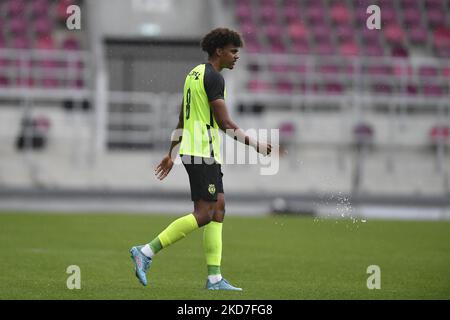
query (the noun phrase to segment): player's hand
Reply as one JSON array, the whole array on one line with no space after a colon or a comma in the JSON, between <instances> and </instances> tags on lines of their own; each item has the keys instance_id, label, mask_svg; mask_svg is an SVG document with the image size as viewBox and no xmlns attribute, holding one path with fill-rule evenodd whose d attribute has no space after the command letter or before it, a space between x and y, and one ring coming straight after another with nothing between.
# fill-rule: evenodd
<instances>
[{"instance_id":1,"label":"player's hand","mask_svg":"<svg viewBox=\"0 0 450 320\"><path fill-rule=\"evenodd\" d=\"M265 156L270 154L272 150L272 145L269 143L257 142L256 151L261 154Z\"/></svg>"},{"instance_id":2,"label":"player's hand","mask_svg":"<svg viewBox=\"0 0 450 320\"><path fill-rule=\"evenodd\" d=\"M166 155L161 161L159 165L155 168L155 173L156 177L160 180L163 180L170 172L173 166L173 161L169 155Z\"/></svg>"}]
</instances>

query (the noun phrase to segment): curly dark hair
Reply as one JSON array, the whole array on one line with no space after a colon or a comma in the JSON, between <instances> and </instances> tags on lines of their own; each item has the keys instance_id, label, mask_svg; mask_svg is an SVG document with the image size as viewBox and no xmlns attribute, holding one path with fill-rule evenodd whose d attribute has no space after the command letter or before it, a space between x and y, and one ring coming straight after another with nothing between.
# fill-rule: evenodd
<instances>
[{"instance_id":1,"label":"curly dark hair","mask_svg":"<svg viewBox=\"0 0 450 320\"><path fill-rule=\"evenodd\" d=\"M201 41L202 50L208 53L209 57L213 55L217 48L223 48L228 45L231 44L237 47L243 47L244 43L241 35L237 32L227 28L216 28L205 35Z\"/></svg>"}]
</instances>

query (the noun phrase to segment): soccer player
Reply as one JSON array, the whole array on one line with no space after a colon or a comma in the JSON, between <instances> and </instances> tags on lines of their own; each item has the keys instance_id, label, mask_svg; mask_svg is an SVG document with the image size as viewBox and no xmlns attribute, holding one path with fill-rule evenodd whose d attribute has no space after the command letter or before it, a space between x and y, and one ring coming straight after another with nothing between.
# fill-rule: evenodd
<instances>
[{"instance_id":1,"label":"soccer player","mask_svg":"<svg viewBox=\"0 0 450 320\"><path fill-rule=\"evenodd\" d=\"M243 290L232 285L221 276L222 238L222 224L224 219L225 209L224 189L222 181L219 128L237 140L256 149L256 151L264 155L271 154L272 144L259 142L246 134L230 119L225 102L226 89L224 79L220 72L224 69L233 69L239 57L239 48L244 45L240 35L235 31L225 28L217 28L205 35L201 42L202 50L208 52L208 62L200 64L190 71L185 80L183 99L177 129L182 129L181 139L173 139L168 153L154 170L158 179L163 180L171 171L176 154L173 150L181 142L179 153L189 178L191 193L191 198L194 203L194 211L174 221L147 245L131 247L131 257L135 265L135 274L144 287L147 283L146 273L152 262L155 254L173 244L195 230L204 227L203 241L208 273L206 288L212 290Z\"/></svg>"}]
</instances>

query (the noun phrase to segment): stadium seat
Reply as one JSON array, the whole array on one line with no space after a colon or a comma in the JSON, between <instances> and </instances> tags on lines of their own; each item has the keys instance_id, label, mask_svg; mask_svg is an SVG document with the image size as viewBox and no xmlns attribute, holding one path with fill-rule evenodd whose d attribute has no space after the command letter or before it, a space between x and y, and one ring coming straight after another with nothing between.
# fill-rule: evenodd
<instances>
[{"instance_id":1,"label":"stadium seat","mask_svg":"<svg viewBox=\"0 0 450 320\"><path fill-rule=\"evenodd\" d=\"M62 47L64 49L72 51L81 49L80 44L77 38L73 37L68 37L63 40Z\"/></svg>"},{"instance_id":2,"label":"stadium seat","mask_svg":"<svg viewBox=\"0 0 450 320\"><path fill-rule=\"evenodd\" d=\"M418 72L419 76L422 77L426 78L431 77L436 77L438 74L438 68L433 66L420 66Z\"/></svg>"},{"instance_id":3,"label":"stadium seat","mask_svg":"<svg viewBox=\"0 0 450 320\"><path fill-rule=\"evenodd\" d=\"M401 45L396 45L392 48L391 53L391 55L394 57L404 58L408 57L409 53L407 49L403 46Z\"/></svg>"},{"instance_id":4,"label":"stadium seat","mask_svg":"<svg viewBox=\"0 0 450 320\"><path fill-rule=\"evenodd\" d=\"M276 89L278 93L292 93L292 92L294 88L293 84L290 80L285 78L281 78L276 81Z\"/></svg>"},{"instance_id":5,"label":"stadium seat","mask_svg":"<svg viewBox=\"0 0 450 320\"><path fill-rule=\"evenodd\" d=\"M429 26L434 29L435 28L441 26L445 26L446 22L446 19L445 12L440 9L436 8L432 8L427 11L427 17Z\"/></svg>"},{"instance_id":6,"label":"stadium seat","mask_svg":"<svg viewBox=\"0 0 450 320\"><path fill-rule=\"evenodd\" d=\"M403 30L399 25L395 24L391 24L386 27L384 33L387 42L391 44L402 44L405 34Z\"/></svg>"},{"instance_id":7,"label":"stadium seat","mask_svg":"<svg viewBox=\"0 0 450 320\"><path fill-rule=\"evenodd\" d=\"M250 91L255 92L265 92L271 89L271 87L270 83L267 82L262 80L257 79L253 79L249 81L247 87Z\"/></svg>"},{"instance_id":8,"label":"stadium seat","mask_svg":"<svg viewBox=\"0 0 450 320\"><path fill-rule=\"evenodd\" d=\"M355 40L354 29L351 27L347 25L341 25L337 27L336 27L335 31L334 31L337 38L340 42L352 42Z\"/></svg>"},{"instance_id":9,"label":"stadium seat","mask_svg":"<svg viewBox=\"0 0 450 320\"><path fill-rule=\"evenodd\" d=\"M348 24L351 19L351 14L346 6L342 4L338 5L332 6L330 15L333 22L338 25L343 24Z\"/></svg>"},{"instance_id":10,"label":"stadium seat","mask_svg":"<svg viewBox=\"0 0 450 320\"><path fill-rule=\"evenodd\" d=\"M413 27L409 32L409 39L412 45L413 44L422 45L426 44L428 35L427 31L424 28L420 27Z\"/></svg>"},{"instance_id":11,"label":"stadium seat","mask_svg":"<svg viewBox=\"0 0 450 320\"><path fill-rule=\"evenodd\" d=\"M35 1L31 2L31 14L34 18L38 18L43 16L47 16L48 18L49 12L48 8L50 7L49 1L47 0L33 0Z\"/></svg>"},{"instance_id":12,"label":"stadium seat","mask_svg":"<svg viewBox=\"0 0 450 320\"><path fill-rule=\"evenodd\" d=\"M269 44L269 51L272 53L276 54L280 54L287 53L287 49L283 42L279 39L272 41Z\"/></svg>"},{"instance_id":13,"label":"stadium seat","mask_svg":"<svg viewBox=\"0 0 450 320\"><path fill-rule=\"evenodd\" d=\"M301 55L302 54L307 54L311 52L310 46L309 45L307 41L300 42L298 41L292 44L290 51L293 53Z\"/></svg>"},{"instance_id":14,"label":"stadium seat","mask_svg":"<svg viewBox=\"0 0 450 320\"><path fill-rule=\"evenodd\" d=\"M288 34L290 38L293 42L304 42L307 38L307 31L304 25L300 23L293 23L289 25L288 30Z\"/></svg>"},{"instance_id":15,"label":"stadium seat","mask_svg":"<svg viewBox=\"0 0 450 320\"><path fill-rule=\"evenodd\" d=\"M35 31L38 36L47 35L51 33L52 29L52 21L47 17L41 17L37 20L36 21L34 27Z\"/></svg>"},{"instance_id":16,"label":"stadium seat","mask_svg":"<svg viewBox=\"0 0 450 320\"><path fill-rule=\"evenodd\" d=\"M277 14L277 10L275 6L269 5L263 5L260 9L260 14L261 22L264 23L270 23L272 24L276 22Z\"/></svg>"},{"instance_id":17,"label":"stadium seat","mask_svg":"<svg viewBox=\"0 0 450 320\"><path fill-rule=\"evenodd\" d=\"M436 97L441 96L443 95L444 91L442 86L437 84L424 84L422 88L424 96L432 96Z\"/></svg>"},{"instance_id":18,"label":"stadium seat","mask_svg":"<svg viewBox=\"0 0 450 320\"><path fill-rule=\"evenodd\" d=\"M22 36L26 34L27 28L27 22L24 17L18 16L16 17L14 17L9 23L9 29L13 36Z\"/></svg>"},{"instance_id":19,"label":"stadium seat","mask_svg":"<svg viewBox=\"0 0 450 320\"><path fill-rule=\"evenodd\" d=\"M352 42L348 42L344 43L340 46L339 51L342 55L347 56L351 56L358 55L359 53L359 49L356 43Z\"/></svg>"},{"instance_id":20,"label":"stadium seat","mask_svg":"<svg viewBox=\"0 0 450 320\"><path fill-rule=\"evenodd\" d=\"M341 83L337 82L328 82L330 83L325 83L324 88L326 93L329 94L340 94L344 91L343 86Z\"/></svg>"},{"instance_id":21,"label":"stadium seat","mask_svg":"<svg viewBox=\"0 0 450 320\"><path fill-rule=\"evenodd\" d=\"M420 27L421 15L420 9L419 9L415 7L408 7L403 13L403 23L405 27L411 27L415 26Z\"/></svg>"},{"instance_id":22,"label":"stadium seat","mask_svg":"<svg viewBox=\"0 0 450 320\"><path fill-rule=\"evenodd\" d=\"M30 42L27 37L21 36L17 36L12 40L11 47L17 49L27 49L31 48L31 46Z\"/></svg>"},{"instance_id":23,"label":"stadium seat","mask_svg":"<svg viewBox=\"0 0 450 320\"><path fill-rule=\"evenodd\" d=\"M12 17L19 16L23 13L26 6L25 5L25 1L23 0L8 0L4 6L6 7L6 12L7 16Z\"/></svg>"}]
</instances>

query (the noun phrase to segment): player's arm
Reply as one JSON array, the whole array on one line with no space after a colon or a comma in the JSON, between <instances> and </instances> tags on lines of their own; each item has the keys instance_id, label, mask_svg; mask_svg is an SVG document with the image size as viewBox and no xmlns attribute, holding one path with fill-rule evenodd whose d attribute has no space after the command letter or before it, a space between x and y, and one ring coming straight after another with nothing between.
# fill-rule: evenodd
<instances>
[{"instance_id":1,"label":"player's arm","mask_svg":"<svg viewBox=\"0 0 450 320\"><path fill-rule=\"evenodd\" d=\"M171 144L169 150L168 155L170 155L171 159L174 160L176 156L176 152L175 154L173 154L173 150L180 142L181 144L182 136L182 130L184 126L183 107L183 103L181 103L181 107L179 115L179 120L176 128L174 132L172 133L171 138Z\"/></svg>"},{"instance_id":2,"label":"player's arm","mask_svg":"<svg viewBox=\"0 0 450 320\"><path fill-rule=\"evenodd\" d=\"M182 130L184 126L183 107L183 103L181 103L181 108L179 116L179 120L176 128L171 136L171 143L168 154L163 158L159 164L155 169L155 174L159 180L163 180L170 172L173 166L173 162L177 154L173 152L174 148L181 142L182 138Z\"/></svg>"},{"instance_id":3,"label":"player's arm","mask_svg":"<svg viewBox=\"0 0 450 320\"><path fill-rule=\"evenodd\" d=\"M258 152L262 154L267 155L271 153L272 145L269 143L264 143L260 142L253 138L245 134L243 130L238 127L230 117L224 99L217 99L211 102L210 100L210 105L213 110L214 116L218 124L220 129L233 138L246 145L252 146Z\"/></svg>"}]
</instances>

